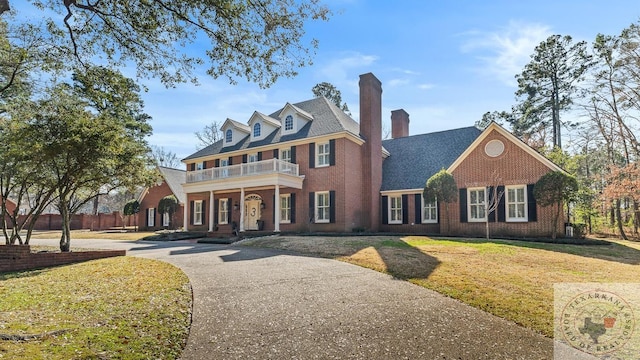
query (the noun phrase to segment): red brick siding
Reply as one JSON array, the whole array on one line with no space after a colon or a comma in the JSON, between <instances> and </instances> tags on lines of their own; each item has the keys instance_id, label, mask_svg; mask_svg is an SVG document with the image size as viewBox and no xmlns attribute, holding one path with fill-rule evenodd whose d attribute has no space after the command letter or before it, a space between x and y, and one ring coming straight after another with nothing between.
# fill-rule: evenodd
<instances>
[{"instance_id":1,"label":"red brick siding","mask_svg":"<svg viewBox=\"0 0 640 360\"><path fill-rule=\"evenodd\" d=\"M157 209L160 200L166 196L174 194L173 193L167 183L163 181L161 184L149 188L147 193L142 200L140 204L140 211L138 215L138 225L141 230L159 230L164 228L162 225L162 214L158 213L156 215L154 227L147 227L147 209L152 208ZM183 208L180 204L171 220L173 223L169 228L181 228L183 225ZM207 162L207 166L209 167L209 162Z\"/></svg>"},{"instance_id":2,"label":"red brick siding","mask_svg":"<svg viewBox=\"0 0 640 360\"><path fill-rule=\"evenodd\" d=\"M44 268L86 261L111 257L127 255L125 250L84 251L61 253L30 253L30 246L20 245L0 245L0 272L10 272Z\"/></svg>"}]
</instances>

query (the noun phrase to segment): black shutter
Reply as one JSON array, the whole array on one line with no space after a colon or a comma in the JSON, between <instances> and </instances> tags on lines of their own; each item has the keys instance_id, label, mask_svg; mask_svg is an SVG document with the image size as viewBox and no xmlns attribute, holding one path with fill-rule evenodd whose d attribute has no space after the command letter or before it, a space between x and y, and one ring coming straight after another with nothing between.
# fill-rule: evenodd
<instances>
[{"instance_id":1,"label":"black shutter","mask_svg":"<svg viewBox=\"0 0 640 360\"><path fill-rule=\"evenodd\" d=\"M149 224L149 208L147 208L145 214L146 214L145 217L145 224L148 228Z\"/></svg>"},{"instance_id":2,"label":"black shutter","mask_svg":"<svg viewBox=\"0 0 640 360\"><path fill-rule=\"evenodd\" d=\"M242 163L247 163L247 154L243 154L242 157Z\"/></svg>"},{"instance_id":3,"label":"black shutter","mask_svg":"<svg viewBox=\"0 0 640 360\"><path fill-rule=\"evenodd\" d=\"M203 161L203 169L206 169L207 168L206 164L207 166L207 162L205 161Z\"/></svg>"},{"instance_id":4,"label":"black shutter","mask_svg":"<svg viewBox=\"0 0 640 360\"><path fill-rule=\"evenodd\" d=\"M537 220L537 205L536 200L533 193L534 185L535 184L528 184L527 187L527 195L528 217L528 221L531 222L536 222Z\"/></svg>"},{"instance_id":5,"label":"black shutter","mask_svg":"<svg viewBox=\"0 0 640 360\"><path fill-rule=\"evenodd\" d=\"M382 196L382 207L381 205L382 211L382 223L384 224L388 224L388 196Z\"/></svg>"},{"instance_id":6,"label":"black shutter","mask_svg":"<svg viewBox=\"0 0 640 360\"><path fill-rule=\"evenodd\" d=\"M330 152L329 155L329 165L331 166L335 165L335 139L333 139L329 141Z\"/></svg>"},{"instance_id":7,"label":"black shutter","mask_svg":"<svg viewBox=\"0 0 640 360\"><path fill-rule=\"evenodd\" d=\"M309 215L310 223L314 223L315 221L315 194L314 192L310 192L309 195Z\"/></svg>"},{"instance_id":8,"label":"black shutter","mask_svg":"<svg viewBox=\"0 0 640 360\"><path fill-rule=\"evenodd\" d=\"M291 193L290 196L290 219L292 224L295 223L295 193Z\"/></svg>"},{"instance_id":9,"label":"black shutter","mask_svg":"<svg viewBox=\"0 0 640 360\"><path fill-rule=\"evenodd\" d=\"M228 160L228 164L230 167L233 163L232 162L232 157L229 157Z\"/></svg>"},{"instance_id":10,"label":"black shutter","mask_svg":"<svg viewBox=\"0 0 640 360\"><path fill-rule=\"evenodd\" d=\"M157 208L154 208L153 215L153 221L154 227L158 226L157 223Z\"/></svg>"},{"instance_id":11,"label":"black shutter","mask_svg":"<svg viewBox=\"0 0 640 360\"><path fill-rule=\"evenodd\" d=\"M407 194L403 194L402 197L402 223L404 224L408 224L408 196Z\"/></svg>"},{"instance_id":12,"label":"black shutter","mask_svg":"<svg viewBox=\"0 0 640 360\"><path fill-rule=\"evenodd\" d=\"M330 223L335 223L336 221L336 214L335 195L335 190L334 192L333 190L329 192L329 197L330 206L329 210L330 216L329 214L330 219Z\"/></svg>"},{"instance_id":13,"label":"black shutter","mask_svg":"<svg viewBox=\"0 0 640 360\"><path fill-rule=\"evenodd\" d=\"M490 208L494 200L494 191L495 187L493 186L489 186L485 188L486 193L487 208ZM496 222L497 218L495 209L488 212L487 217L487 221L490 222Z\"/></svg>"},{"instance_id":14,"label":"black shutter","mask_svg":"<svg viewBox=\"0 0 640 360\"><path fill-rule=\"evenodd\" d=\"M214 167L220 167L220 159L215 159L214 163Z\"/></svg>"},{"instance_id":15,"label":"black shutter","mask_svg":"<svg viewBox=\"0 0 640 360\"><path fill-rule=\"evenodd\" d=\"M196 202L192 201L190 203L190 224L193 225L194 223L194 209L195 205L193 204Z\"/></svg>"},{"instance_id":16,"label":"black shutter","mask_svg":"<svg viewBox=\"0 0 640 360\"><path fill-rule=\"evenodd\" d=\"M440 222L440 209L439 204L440 204L436 199L435 203L436 209L437 220L436 220L439 225ZM447 206L449 205L445 203L443 206Z\"/></svg>"},{"instance_id":17,"label":"black shutter","mask_svg":"<svg viewBox=\"0 0 640 360\"><path fill-rule=\"evenodd\" d=\"M219 222L219 213L220 209L219 207L221 199L218 199L214 204L214 224L218 224Z\"/></svg>"},{"instance_id":18,"label":"black shutter","mask_svg":"<svg viewBox=\"0 0 640 360\"><path fill-rule=\"evenodd\" d=\"M201 220L201 224L208 224L208 221L206 215L206 201L204 200L202 200L202 207Z\"/></svg>"},{"instance_id":19,"label":"black shutter","mask_svg":"<svg viewBox=\"0 0 640 360\"><path fill-rule=\"evenodd\" d=\"M460 222L468 222L467 205L467 189L465 188L461 188L463 189L459 189L459 212Z\"/></svg>"},{"instance_id":20,"label":"black shutter","mask_svg":"<svg viewBox=\"0 0 640 360\"><path fill-rule=\"evenodd\" d=\"M278 149L274 149L273 152L273 157L274 159L278 159L279 157L279 151Z\"/></svg>"},{"instance_id":21,"label":"black shutter","mask_svg":"<svg viewBox=\"0 0 640 360\"><path fill-rule=\"evenodd\" d=\"M257 155L257 161L261 161L262 159L262 152L258 152Z\"/></svg>"},{"instance_id":22,"label":"black shutter","mask_svg":"<svg viewBox=\"0 0 640 360\"><path fill-rule=\"evenodd\" d=\"M498 222L505 222L506 220L506 210L505 199L507 195L505 191L505 187L503 186L498 186L498 196L501 192L503 194L500 198L498 206Z\"/></svg>"},{"instance_id":23,"label":"black shutter","mask_svg":"<svg viewBox=\"0 0 640 360\"><path fill-rule=\"evenodd\" d=\"M291 163L295 164L296 162L296 146L292 146L291 149Z\"/></svg>"},{"instance_id":24,"label":"black shutter","mask_svg":"<svg viewBox=\"0 0 640 360\"><path fill-rule=\"evenodd\" d=\"M414 197L414 204L415 210L414 208L415 220L415 224L420 224L422 221L422 195L420 194L415 194Z\"/></svg>"},{"instance_id":25,"label":"black shutter","mask_svg":"<svg viewBox=\"0 0 640 360\"><path fill-rule=\"evenodd\" d=\"M310 143L309 146L309 168L314 168L315 166L315 143Z\"/></svg>"},{"instance_id":26,"label":"black shutter","mask_svg":"<svg viewBox=\"0 0 640 360\"><path fill-rule=\"evenodd\" d=\"M232 202L233 202L232 198L228 198L227 201L227 212L228 210L227 217L227 223L230 224L232 223L231 218L232 220L232 213L233 207Z\"/></svg>"},{"instance_id":27,"label":"black shutter","mask_svg":"<svg viewBox=\"0 0 640 360\"><path fill-rule=\"evenodd\" d=\"M193 164L190 164L191 169L189 170L191 171L195 171L195 163L191 163Z\"/></svg>"}]
</instances>

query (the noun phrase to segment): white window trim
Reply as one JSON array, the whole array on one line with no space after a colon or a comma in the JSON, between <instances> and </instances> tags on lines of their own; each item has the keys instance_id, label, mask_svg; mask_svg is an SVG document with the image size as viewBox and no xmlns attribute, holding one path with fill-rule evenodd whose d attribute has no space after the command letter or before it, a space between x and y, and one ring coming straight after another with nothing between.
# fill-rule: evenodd
<instances>
[{"instance_id":1,"label":"white window trim","mask_svg":"<svg viewBox=\"0 0 640 360\"><path fill-rule=\"evenodd\" d=\"M231 129L227 129L225 132L225 143L232 143L233 141L233 131ZM229 133L232 136L228 136Z\"/></svg>"},{"instance_id":2,"label":"white window trim","mask_svg":"<svg viewBox=\"0 0 640 360\"><path fill-rule=\"evenodd\" d=\"M404 209L402 207L402 195L397 195L393 196L388 196L388 224L402 224L403 214ZM399 215L400 213L399 219L393 220L392 219L392 214L394 209L399 210ZM397 203L400 206L395 208L391 205L393 204L393 200L391 199L398 199Z\"/></svg>"},{"instance_id":3,"label":"white window trim","mask_svg":"<svg viewBox=\"0 0 640 360\"><path fill-rule=\"evenodd\" d=\"M329 142L322 142L324 143L320 143L316 144L316 152L315 167L317 168L326 167L330 166L330 147ZM326 145L327 152L326 153L320 154L320 148L325 148ZM320 164L320 158L322 157L326 157L326 161L324 164Z\"/></svg>"},{"instance_id":4,"label":"white window trim","mask_svg":"<svg viewBox=\"0 0 640 360\"><path fill-rule=\"evenodd\" d=\"M253 138L256 139L261 138L262 132L262 127L261 123L258 122L253 125L252 134ZM256 134L256 129L258 132L258 134Z\"/></svg>"},{"instance_id":5,"label":"white window trim","mask_svg":"<svg viewBox=\"0 0 640 360\"><path fill-rule=\"evenodd\" d=\"M221 198L220 200L219 198L218 224L223 225L229 224L228 223L229 203L229 199L227 198ZM222 211L225 210L226 208L226 211ZM224 206L222 205L225 204Z\"/></svg>"},{"instance_id":6,"label":"white window trim","mask_svg":"<svg viewBox=\"0 0 640 360\"><path fill-rule=\"evenodd\" d=\"M425 214L425 208L428 203L425 201L424 196L421 196L421 201L422 199L421 206L421 210L422 208L421 215L421 221L423 224L434 223L438 223L438 204L437 199L432 203L435 206L435 210L436 214L435 219L426 219Z\"/></svg>"},{"instance_id":7,"label":"white window trim","mask_svg":"<svg viewBox=\"0 0 640 360\"><path fill-rule=\"evenodd\" d=\"M475 188L468 188L467 191L467 218L468 222L486 222L487 220L486 202L487 200L487 189L484 187L477 187ZM471 192L478 191L480 191L481 189L484 193L484 202L482 203L484 206L484 217L482 218L472 218L471 213Z\"/></svg>"},{"instance_id":8,"label":"white window trim","mask_svg":"<svg viewBox=\"0 0 640 360\"><path fill-rule=\"evenodd\" d=\"M163 227L167 227L170 226L170 217L168 212L164 212L166 213L163 213L162 224Z\"/></svg>"},{"instance_id":9,"label":"white window trim","mask_svg":"<svg viewBox=\"0 0 640 360\"><path fill-rule=\"evenodd\" d=\"M296 122L294 117L292 116L294 115L287 115L284 120L283 123L283 132L286 133L291 133L295 132ZM290 116L292 121L292 125L291 129L286 129L286 118Z\"/></svg>"},{"instance_id":10,"label":"white window trim","mask_svg":"<svg viewBox=\"0 0 640 360\"><path fill-rule=\"evenodd\" d=\"M203 225L203 201L201 200L197 200L195 201L194 202L194 224L192 225ZM199 210L198 212L198 208L199 206Z\"/></svg>"},{"instance_id":11,"label":"white window trim","mask_svg":"<svg viewBox=\"0 0 640 360\"><path fill-rule=\"evenodd\" d=\"M330 199L330 194L327 190L326 192L316 192L315 195L315 207L314 212L315 212L314 216L316 224L317 223L329 223L330 221L330 210L331 206ZM327 204L325 213L326 219L319 219L319 210L320 208L319 203L320 205L319 199L321 195L325 196L327 200ZM324 205L323 208L325 208Z\"/></svg>"},{"instance_id":12,"label":"white window trim","mask_svg":"<svg viewBox=\"0 0 640 360\"><path fill-rule=\"evenodd\" d=\"M247 159L247 163L259 162L258 161L258 154L256 153L252 153L254 154L248 154Z\"/></svg>"},{"instance_id":13,"label":"white window trim","mask_svg":"<svg viewBox=\"0 0 640 360\"><path fill-rule=\"evenodd\" d=\"M155 208L149 208L148 211L147 218L147 222L149 227L154 227L155 225Z\"/></svg>"},{"instance_id":14,"label":"white window trim","mask_svg":"<svg viewBox=\"0 0 640 360\"><path fill-rule=\"evenodd\" d=\"M291 222L291 194L281 194L280 197L280 212L281 210L280 219L280 223L283 224L290 224ZM282 207L282 199L285 199L283 198L288 198L287 202L288 206L287 208ZM284 219L286 218L282 216L282 211L284 210L288 210L286 213L288 219Z\"/></svg>"},{"instance_id":15,"label":"white window trim","mask_svg":"<svg viewBox=\"0 0 640 360\"><path fill-rule=\"evenodd\" d=\"M197 162L195 168L196 171L203 170L204 170L204 162Z\"/></svg>"},{"instance_id":16,"label":"white window trim","mask_svg":"<svg viewBox=\"0 0 640 360\"><path fill-rule=\"evenodd\" d=\"M289 149L282 149L280 152L280 160L287 161L287 162L291 162L291 148L287 148ZM284 154L287 153L288 155L288 157L285 157Z\"/></svg>"},{"instance_id":17,"label":"white window trim","mask_svg":"<svg viewBox=\"0 0 640 360\"><path fill-rule=\"evenodd\" d=\"M528 222L528 206L527 189L527 185L512 185L510 186L505 186L505 194L502 196L505 196L505 222ZM509 205L510 203L508 197L508 193L509 189L523 189L524 199L524 217L509 217Z\"/></svg>"}]
</instances>

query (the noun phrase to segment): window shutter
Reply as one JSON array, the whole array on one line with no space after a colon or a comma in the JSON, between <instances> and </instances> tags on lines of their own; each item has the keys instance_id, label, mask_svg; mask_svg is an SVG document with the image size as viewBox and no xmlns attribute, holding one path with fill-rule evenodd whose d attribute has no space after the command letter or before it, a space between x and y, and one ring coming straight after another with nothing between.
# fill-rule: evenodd
<instances>
[{"instance_id":1,"label":"window shutter","mask_svg":"<svg viewBox=\"0 0 640 360\"><path fill-rule=\"evenodd\" d=\"M242 163L247 163L247 154L243 154L242 157Z\"/></svg>"},{"instance_id":2,"label":"window shutter","mask_svg":"<svg viewBox=\"0 0 640 360\"><path fill-rule=\"evenodd\" d=\"M315 143L310 143L309 146L309 168L314 168L315 166Z\"/></svg>"},{"instance_id":3,"label":"window shutter","mask_svg":"<svg viewBox=\"0 0 640 360\"><path fill-rule=\"evenodd\" d=\"M158 226L157 223L157 212L158 214L157 208L154 208L153 215L153 221L154 227Z\"/></svg>"},{"instance_id":4,"label":"window shutter","mask_svg":"<svg viewBox=\"0 0 640 360\"><path fill-rule=\"evenodd\" d=\"M330 223L335 223L336 221L336 216L335 191L334 192L333 190L329 192L329 198L330 206L329 210L330 216Z\"/></svg>"},{"instance_id":5,"label":"window shutter","mask_svg":"<svg viewBox=\"0 0 640 360\"><path fill-rule=\"evenodd\" d=\"M206 169L207 167L207 162L205 161L203 161L203 169Z\"/></svg>"},{"instance_id":6,"label":"window shutter","mask_svg":"<svg viewBox=\"0 0 640 360\"><path fill-rule=\"evenodd\" d=\"M441 212L439 206L440 203L436 200L435 203L437 219L436 220L439 225L440 223L440 214ZM448 206L449 205L445 203L444 206Z\"/></svg>"},{"instance_id":7,"label":"window shutter","mask_svg":"<svg viewBox=\"0 0 640 360\"><path fill-rule=\"evenodd\" d=\"M310 223L314 223L315 221L315 194L314 192L310 192L309 195L309 215Z\"/></svg>"},{"instance_id":8,"label":"window shutter","mask_svg":"<svg viewBox=\"0 0 640 360\"><path fill-rule=\"evenodd\" d=\"M279 157L279 151L278 149L274 149L273 152L273 157L274 159L278 159Z\"/></svg>"},{"instance_id":9,"label":"window shutter","mask_svg":"<svg viewBox=\"0 0 640 360\"><path fill-rule=\"evenodd\" d=\"M145 214L145 224L148 228L149 224L149 210L147 207Z\"/></svg>"},{"instance_id":10,"label":"window shutter","mask_svg":"<svg viewBox=\"0 0 640 360\"><path fill-rule=\"evenodd\" d=\"M232 159L232 157L229 157L228 160L228 164L229 166L233 164Z\"/></svg>"},{"instance_id":11,"label":"window shutter","mask_svg":"<svg viewBox=\"0 0 640 360\"><path fill-rule=\"evenodd\" d=\"M388 196L382 196L382 207L381 205L382 211L382 223L384 224L388 224Z\"/></svg>"},{"instance_id":12,"label":"window shutter","mask_svg":"<svg viewBox=\"0 0 640 360\"><path fill-rule=\"evenodd\" d=\"M201 218L201 222L203 225L208 224L208 220L206 216L207 211L206 210L206 201L204 200L202 200L202 207Z\"/></svg>"},{"instance_id":13,"label":"window shutter","mask_svg":"<svg viewBox=\"0 0 640 360\"><path fill-rule=\"evenodd\" d=\"M487 197L486 195L487 203L487 207L490 207L492 203L494 200L494 191L495 187L493 186L488 186L485 191L487 191ZM497 219L496 214L496 210L494 209L487 214L487 220L490 222L496 222Z\"/></svg>"},{"instance_id":14,"label":"window shutter","mask_svg":"<svg viewBox=\"0 0 640 360\"><path fill-rule=\"evenodd\" d=\"M232 220L232 212L233 208L232 201L233 203L232 198L228 198L227 201L228 201L227 206L228 213L227 214L227 223L230 224L232 223L231 218Z\"/></svg>"},{"instance_id":15,"label":"window shutter","mask_svg":"<svg viewBox=\"0 0 640 360\"><path fill-rule=\"evenodd\" d=\"M190 224L193 225L194 223L194 210L195 204L194 206L194 201L191 201L190 204Z\"/></svg>"},{"instance_id":16,"label":"window shutter","mask_svg":"<svg viewBox=\"0 0 640 360\"><path fill-rule=\"evenodd\" d=\"M262 160L262 152L258 152L257 155L257 160L260 161Z\"/></svg>"},{"instance_id":17,"label":"window shutter","mask_svg":"<svg viewBox=\"0 0 640 360\"><path fill-rule=\"evenodd\" d=\"M329 165L331 166L335 165L335 139L333 139L329 141L329 145L330 149L329 154Z\"/></svg>"},{"instance_id":18,"label":"window shutter","mask_svg":"<svg viewBox=\"0 0 640 360\"><path fill-rule=\"evenodd\" d=\"M291 146L291 163L296 163L296 146Z\"/></svg>"},{"instance_id":19,"label":"window shutter","mask_svg":"<svg viewBox=\"0 0 640 360\"><path fill-rule=\"evenodd\" d=\"M422 221L422 195L420 194L415 194L414 197L414 204L415 210L414 208L415 219L415 223L419 225Z\"/></svg>"},{"instance_id":20,"label":"window shutter","mask_svg":"<svg viewBox=\"0 0 640 360\"><path fill-rule=\"evenodd\" d=\"M533 193L534 185L535 184L528 184L527 187L527 196L528 216L528 220L529 222L533 222L537 221L537 205L536 200Z\"/></svg>"},{"instance_id":21,"label":"window shutter","mask_svg":"<svg viewBox=\"0 0 640 360\"><path fill-rule=\"evenodd\" d=\"M502 193L503 194L501 198L500 199L498 206L498 222L505 222L506 220L506 197L505 186L498 186L498 194Z\"/></svg>"},{"instance_id":22,"label":"window shutter","mask_svg":"<svg viewBox=\"0 0 640 360\"><path fill-rule=\"evenodd\" d=\"M214 163L214 167L220 167L220 159L215 159Z\"/></svg>"},{"instance_id":23,"label":"window shutter","mask_svg":"<svg viewBox=\"0 0 640 360\"><path fill-rule=\"evenodd\" d=\"M195 171L195 163L191 163L193 164L190 164L190 169L191 167L190 171Z\"/></svg>"},{"instance_id":24,"label":"window shutter","mask_svg":"<svg viewBox=\"0 0 640 360\"><path fill-rule=\"evenodd\" d=\"M463 223L468 221L467 210L467 189L465 188L461 188L463 189L459 189L459 212L460 222L464 222Z\"/></svg>"},{"instance_id":25,"label":"window shutter","mask_svg":"<svg viewBox=\"0 0 640 360\"><path fill-rule=\"evenodd\" d=\"M291 193L290 196L290 219L292 224L295 223L295 193Z\"/></svg>"},{"instance_id":26,"label":"window shutter","mask_svg":"<svg viewBox=\"0 0 640 360\"><path fill-rule=\"evenodd\" d=\"M408 196L407 194L403 194L402 197L402 223L404 224L408 224L408 220L409 216L408 211Z\"/></svg>"},{"instance_id":27,"label":"window shutter","mask_svg":"<svg viewBox=\"0 0 640 360\"><path fill-rule=\"evenodd\" d=\"M218 224L219 222L219 217L220 203L221 199L217 199L219 200L215 201L214 208L214 224Z\"/></svg>"}]
</instances>

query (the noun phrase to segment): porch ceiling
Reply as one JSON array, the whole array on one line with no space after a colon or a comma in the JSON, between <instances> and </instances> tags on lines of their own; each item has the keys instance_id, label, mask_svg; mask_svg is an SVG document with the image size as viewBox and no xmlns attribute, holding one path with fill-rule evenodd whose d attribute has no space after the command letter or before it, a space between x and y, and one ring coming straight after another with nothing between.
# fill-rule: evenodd
<instances>
[{"instance_id":1,"label":"porch ceiling","mask_svg":"<svg viewBox=\"0 0 640 360\"><path fill-rule=\"evenodd\" d=\"M242 188L265 188L278 186L283 187L288 187L298 189L302 189L303 183L305 176L299 176L277 173L272 173L232 179L222 179L205 181L194 183L186 183L182 184L185 193L193 193L213 191L232 190L238 190Z\"/></svg>"}]
</instances>

